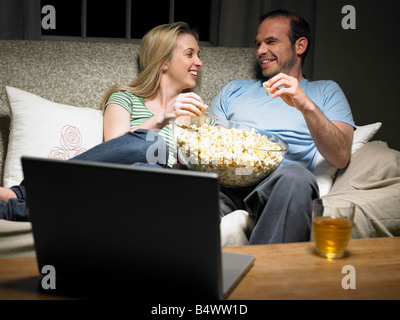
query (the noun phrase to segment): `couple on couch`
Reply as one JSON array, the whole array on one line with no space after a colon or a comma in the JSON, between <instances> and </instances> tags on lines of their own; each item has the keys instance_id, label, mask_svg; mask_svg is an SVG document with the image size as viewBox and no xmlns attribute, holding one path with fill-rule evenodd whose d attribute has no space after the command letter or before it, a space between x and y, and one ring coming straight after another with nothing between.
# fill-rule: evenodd
<instances>
[{"instance_id":1,"label":"couple on couch","mask_svg":"<svg viewBox=\"0 0 400 320\"><path fill-rule=\"evenodd\" d=\"M196 85L198 74L202 64L198 42L198 36L185 22L158 26L147 33L143 39L140 48L140 75L127 86L113 86L105 95L102 102L104 118L104 142L73 159L140 165L152 165L170 168L175 164L175 148L170 122L174 118L185 116L199 117L205 110L217 117L244 123L260 129L272 132L287 142L289 147L285 160L271 175L259 183L250 187L235 189L220 188L220 211L222 217L227 217L237 210L244 210L255 224L249 230L249 244L255 244L309 241L311 224L311 203L319 194L317 182L311 171L314 165L318 151L337 168L344 168L349 162L355 125L348 102L339 86L331 81L309 81L303 77L302 67L311 43L310 29L306 21L293 13L280 10L262 15L255 41L257 48L256 56L263 76L259 79L234 81L226 85L214 100L209 110L198 95L191 91ZM0 188L0 218L9 220L30 221L23 182L11 188ZM147 150L155 141L167 151L164 158L153 164L147 157ZM267 97L264 85L268 88L269 94Z\"/></svg>"}]
</instances>

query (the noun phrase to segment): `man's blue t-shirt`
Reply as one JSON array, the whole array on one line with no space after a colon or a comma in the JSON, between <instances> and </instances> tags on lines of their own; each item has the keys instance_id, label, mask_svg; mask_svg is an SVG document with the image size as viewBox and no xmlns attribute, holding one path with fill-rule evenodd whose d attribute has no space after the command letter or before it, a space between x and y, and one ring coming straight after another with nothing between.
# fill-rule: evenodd
<instances>
[{"instance_id":1,"label":"man's blue t-shirt","mask_svg":"<svg viewBox=\"0 0 400 320\"><path fill-rule=\"evenodd\" d=\"M253 80L238 80L230 82L224 87L213 101L208 111L216 117L243 123L249 126L268 131L278 136L289 144L289 149L283 164L295 163L312 171L318 153L302 113L295 108L288 105L279 97L275 98L266 95L266 90L262 85L262 80ZM330 121L340 121L355 127L350 107L346 98L340 87L334 81L310 81L303 79L299 84L306 94Z\"/></svg>"}]
</instances>

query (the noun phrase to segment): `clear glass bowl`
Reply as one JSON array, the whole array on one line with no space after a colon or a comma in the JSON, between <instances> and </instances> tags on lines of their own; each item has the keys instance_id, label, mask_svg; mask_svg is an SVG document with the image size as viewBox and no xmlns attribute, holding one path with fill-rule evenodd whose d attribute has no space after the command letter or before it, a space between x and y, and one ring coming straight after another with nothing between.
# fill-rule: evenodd
<instances>
[{"instance_id":1,"label":"clear glass bowl","mask_svg":"<svg viewBox=\"0 0 400 320\"><path fill-rule=\"evenodd\" d=\"M173 125L174 136L177 148L178 161L191 170L218 173L220 184L226 187L244 187L257 183L273 172L281 163L286 155L288 147L287 143L274 134L236 122L214 118L208 114L200 117L180 117L174 120Z\"/></svg>"}]
</instances>

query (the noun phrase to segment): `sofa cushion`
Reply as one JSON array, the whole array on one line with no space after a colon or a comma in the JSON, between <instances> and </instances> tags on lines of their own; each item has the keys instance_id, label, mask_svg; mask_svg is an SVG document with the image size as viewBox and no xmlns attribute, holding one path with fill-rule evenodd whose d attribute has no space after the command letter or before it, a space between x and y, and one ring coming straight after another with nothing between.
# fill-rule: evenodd
<instances>
[{"instance_id":1,"label":"sofa cushion","mask_svg":"<svg viewBox=\"0 0 400 320\"><path fill-rule=\"evenodd\" d=\"M320 195L321 197L327 195L330 191L334 181L338 169L333 166L318 152L317 159L313 169L313 173L316 177L319 188ZM357 150L363 146L375 135L382 125L382 123L379 122L363 126L357 126L357 129L354 134L352 149L352 154L354 154Z\"/></svg>"},{"instance_id":2,"label":"sofa cushion","mask_svg":"<svg viewBox=\"0 0 400 320\"><path fill-rule=\"evenodd\" d=\"M0 219L0 258L28 257L35 257L35 252L34 243L31 226L31 222L23 222L9 221Z\"/></svg>"},{"instance_id":3,"label":"sofa cushion","mask_svg":"<svg viewBox=\"0 0 400 320\"><path fill-rule=\"evenodd\" d=\"M344 169L338 171L337 177L329 195L327 197L347 200L353 202L357 205L356 210L352 238L363 238L389 236L400 236L400 152L392 149L388 148L386 143L379 141L374 141L368 143L353 154L349 165Z\"/></svg>"},{"instance_id":4,"label":"sofa cushion","mask_svg":"<svg viewBox=\"0 0 400 320\"><path fill-rule=\"evenodd\" d=\"M9 140L4 172L3 185L9 187L20 183L23 178L23 174L20 159L22 155L49 158L68 159L102 142L103 138L102 132L103 120L101 111L89 108L71 106L50 101L28 92L12 87L6 87L11 110L11 120Z\"/></svg>"}]
</instances>

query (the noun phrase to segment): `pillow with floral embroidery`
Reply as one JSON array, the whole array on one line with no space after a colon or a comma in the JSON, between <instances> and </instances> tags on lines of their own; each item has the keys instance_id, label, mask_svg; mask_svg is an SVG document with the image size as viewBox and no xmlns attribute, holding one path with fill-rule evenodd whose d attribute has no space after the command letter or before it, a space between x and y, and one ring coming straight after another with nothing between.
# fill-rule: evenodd
<instances>
[{"instance_id":1,"label":"pillow with floral embroidery","mask_svg":"<svg viewBox=\"0 0 400 320\"><path fill-rule=\"evenodd\" d=\"M19 184L23 178L20 156L30 156L59 159L69 159L89 149L102 142L103 136L103 118L100 110L89 108L71 106L50 101L28 92L12 87L7 86L6 90L11 110L11 119L9 140L4 170L3 185L9 187Z\"/></svg>"}]
</instances>

